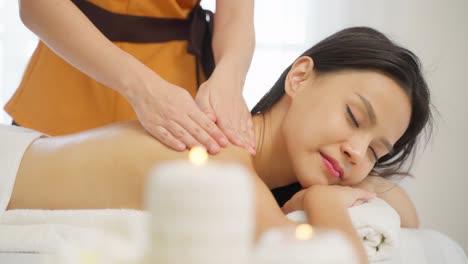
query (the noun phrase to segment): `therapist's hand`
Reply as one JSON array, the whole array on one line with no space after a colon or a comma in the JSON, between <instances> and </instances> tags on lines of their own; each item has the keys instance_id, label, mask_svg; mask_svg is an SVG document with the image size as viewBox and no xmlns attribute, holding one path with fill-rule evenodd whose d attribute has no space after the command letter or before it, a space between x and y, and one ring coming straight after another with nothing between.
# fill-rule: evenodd
<instances>
[{"instance_id":1,"label":"therapist's hand","mask_svg":"<svg viewBox=\"0 0 468 264\"><path fill-rule=\"evenodd\" d=\"M162 143L175 150L180 151L197 146L203 146L212 154L219 152L221 146L227 146L228 140L214 122L207 117L197 106L190 94L185 90L177 86L163 80L159 80L142 88L134 93L130 101L135 111L142 126L152 135Z\"/></svg>"},{"instance_id":2,"label":"therapist's hand","mask_svg":"<svg viewBox=\"0 0 468 264\"><path fill-rule=\"evenodd\" d=\"M256 155L256 150L255 133L251 115L242 94L243 82L231 74L227 71L223 71L217 68L209 79L200 86L195 100L198 106L211 120L215 122L221 130L233 144L247 149L251 155Z\"/></svg>"}]
</instances>

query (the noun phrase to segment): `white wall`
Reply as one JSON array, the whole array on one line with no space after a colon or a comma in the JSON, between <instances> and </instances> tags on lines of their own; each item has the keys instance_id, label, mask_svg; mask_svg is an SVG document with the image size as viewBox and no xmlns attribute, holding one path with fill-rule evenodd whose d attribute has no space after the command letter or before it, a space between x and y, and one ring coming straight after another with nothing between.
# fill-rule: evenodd
<instances>
[{"instance_id":1,"label":"white wall","mask_svg":"<svg viewBox=\"0 0 468 264\"><path fill-rule=\"evenodd\" d=\"M433 101L440 114L435 117L437 126L431 143L418 161L414 169L414 174L417 179L412 182L409 189L419 211L423 226L430 227L443 231L461 243L467 253L468 251L468 198L466 194L468 185L468 172L465 167L468 163L468 156L466 152L468 148L468 110L465 105L468 98L467 80L468 70L466 64L468 60L468 32L466 28L468 21L466 14L468 10L468 1L408 1L407 11L400 24L399 28L401 32L395 29L409 45L415 48L426 67L427 77L431 86Z\"/></svg>"},{"instance_id":2,"label":"white wall","mask_svg":"<svg viewBox=\"0 0 468 264\"><path fill-rule=\"evenodd\" d=\"M11 119L3 110L3 106L11 96L16 89L23 74L24 69L37 43L37 37L24 26L20 20L18 12L18 1L12 0L0 0L0 123L11 123Z\"/></svg>"}]
</instances>

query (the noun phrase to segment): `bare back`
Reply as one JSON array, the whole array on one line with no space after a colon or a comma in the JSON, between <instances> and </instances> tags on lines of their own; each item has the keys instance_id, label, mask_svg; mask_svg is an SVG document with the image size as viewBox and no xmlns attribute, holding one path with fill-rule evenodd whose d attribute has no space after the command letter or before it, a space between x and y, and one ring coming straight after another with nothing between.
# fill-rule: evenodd
<instances>
[{"instance_id":1,"label":"bare back","mask_svg":"<svg viewBox=\"0 0 468 264\"><path fill-rule=\"evenodd\" d=\"M145 131L138 122L134 121L115 124L71 135L48 138L41 138L34 141L26 152L21 163L8 209L47 209L51 210L70 209L90 209L121 208L142 209L145 183L150 171L156 166L164 162L188 158L188 151L181 152L173 151L156 140ZM230 145L209 159L221 162L237 163L246 167L252 174L252 182L254 186L257 224L256 234L274 226L290 224L281 211L268 188L257 175L253 167L250 154L244 149Z\"/></svg>"},{"instance_id":2,"label":"bare back","mask_svg":"<svg viewBox=\"0 0 468 264\"><path fill-rule=\"evenodd\" d=\"M152 137L135 120L102 127L75 134L57 137L41 138L33 142L25 154L18 172L13 194L8 209L19 208L41 209L110 208L141 208L144 183L151 169L161 163L172 160L187 159L188 153L174 151L168 148ZM222 159L227 155L220 155L213 159Z\"/></svg>"}]
</instances>

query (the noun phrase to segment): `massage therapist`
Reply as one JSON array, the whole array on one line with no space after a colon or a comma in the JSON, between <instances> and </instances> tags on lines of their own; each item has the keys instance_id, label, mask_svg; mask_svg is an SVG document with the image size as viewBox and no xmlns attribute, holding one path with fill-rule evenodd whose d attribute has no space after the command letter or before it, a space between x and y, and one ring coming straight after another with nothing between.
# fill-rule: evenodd
<instances>
[{"instance_id":1,"label":"massage therapist","mask_svg":"<svg viewBox=\"0 0 468 264\"><path fill-rule=\"evenodd\" d=\"M24 24L41 39L26 69L22 80L16 92L4 108L14 119L14 124L34 129L50 135L68 134L120 121L138 119L146 130L166 146L179 151L198 145L204 145L210 153L216 153L229 142L247 149L251 154L255 155L255 140L251 117L242 94L245 77L250 65L255 44L253 20L253 0L216 0L216 15L201 8L199 0L141 0L137 1L91 0L19 0L20 15Z\"/></svg>"}]
</instances>

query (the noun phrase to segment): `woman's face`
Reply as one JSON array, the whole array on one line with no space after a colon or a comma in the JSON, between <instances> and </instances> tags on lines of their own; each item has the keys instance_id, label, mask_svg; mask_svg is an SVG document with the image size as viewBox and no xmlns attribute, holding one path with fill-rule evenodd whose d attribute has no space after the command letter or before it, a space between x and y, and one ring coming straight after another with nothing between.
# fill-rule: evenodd
<instances>
[{"instance_id":1,"label":"woman's face","mask_svg":"<svg viewBox=\"0 0 468 264\"><path fill-rule=\"evenodd\" d=\"M408 97L400 86L390 78L383 74L373 71L346 71L317 75L313 70L313 61L309 58L303 57L294 64L286 79L285 88L288 106L282 128L290 158L298 180L304 188L316 184L329 184L352 185L358 183L366 177L372 169L378 158L386 155L408 127L411 114L411 105Z\"/></svg>"}]
</instances>

